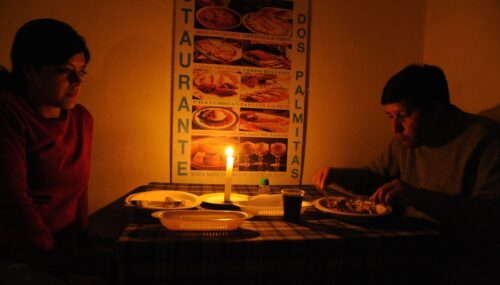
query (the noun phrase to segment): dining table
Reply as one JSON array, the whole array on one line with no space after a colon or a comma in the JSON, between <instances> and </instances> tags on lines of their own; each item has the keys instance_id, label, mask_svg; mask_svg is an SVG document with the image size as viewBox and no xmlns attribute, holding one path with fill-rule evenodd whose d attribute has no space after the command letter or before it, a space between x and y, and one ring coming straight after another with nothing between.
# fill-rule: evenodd
<instances>
[{"instance_id":1,"label":"dining table","mask_svg":"<svg viewBox=\"0 0 500 285\"><path fill-rule=\"evenodd\" d=\"M152 210L138 208L115 243L118 277L120 284L310 284L314 283L329 284L393 284L397 282L427 284L439 274L440 248L443 236L435 224L426 220L414 218L397 213L376 219L359 222L346 221L311 206L305 210L298 222L285 221L282 216L255 216L245 220L238 229L229 231L176 231L165 228L158 219L151 217ZM151 182L133 189L130 193L137 193L155 190L167 190L188 192L197 195L224 192L224 184L182 184ZM304 200L312 202L324 196L312 185L271 185L271 192L278 195L283 188L293 188L305 190ZM257 195L258 185L232 185L232 192L250 196ZM209 207L203 203L198 207L185 211L199 211ZM342 195L330 189L328 195Z\"/></svg>"}]
</instances>

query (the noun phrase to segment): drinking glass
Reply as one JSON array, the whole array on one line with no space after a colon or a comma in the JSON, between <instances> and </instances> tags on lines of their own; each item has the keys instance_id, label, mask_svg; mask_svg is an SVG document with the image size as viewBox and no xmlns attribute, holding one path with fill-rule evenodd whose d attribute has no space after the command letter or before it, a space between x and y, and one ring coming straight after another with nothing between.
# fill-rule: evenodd
<instances>
[{"instance_id":1,"label":"drinking glass","mask_svg":"<svg viewBox=\"0 0 500 285\"><path fill-rule=\"evenodd\" d=\"M300 189L282 189L283 206L284 212L284 219L291 222L299 222L301 214L302 203L304 195L305 195L305 191Z\"/></svg>"}]
</instances>

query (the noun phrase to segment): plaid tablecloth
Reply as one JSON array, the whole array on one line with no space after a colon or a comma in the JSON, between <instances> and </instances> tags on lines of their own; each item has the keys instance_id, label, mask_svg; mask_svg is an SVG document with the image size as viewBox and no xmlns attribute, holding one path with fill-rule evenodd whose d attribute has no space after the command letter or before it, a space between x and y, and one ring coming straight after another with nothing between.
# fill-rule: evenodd
<instances>
[{"instance_id":1,"label":"plaid tablecloth","mask_svg":"<svg viewBox=\"0 0 500 285\"><path fill-rule=\"evenodd\" d=\"M428 222L402 217L389 217L376 223L358 225L340 221L311 207L302 216L301 223L289 223L278 217L257 217L245 221L238 230L226 232L176 232L165 229L156 219L150 218L148 212L137 210L136 219L126 228L116 244L121 284L168 284L172 282L190 284L195 282L223 284L232 283L258 284L282 283L301 284L315 282L330 284L349 284L363 282L380 284L398 282L412 283L416 281L424 282L435 274L439 258L437 254L441 235ZM190 192L197 195L223 191L223 185L199 185L151 183L137 188L136 192L154 190L176 190ZM233 192L255 196L257 190L256 186L235 185ZM321 195L311 186L301 186L306 192L305 200L312 201ZM290 186L273 186L271 191L278 193L279 189Z\"/></svg>"}]
</instances>

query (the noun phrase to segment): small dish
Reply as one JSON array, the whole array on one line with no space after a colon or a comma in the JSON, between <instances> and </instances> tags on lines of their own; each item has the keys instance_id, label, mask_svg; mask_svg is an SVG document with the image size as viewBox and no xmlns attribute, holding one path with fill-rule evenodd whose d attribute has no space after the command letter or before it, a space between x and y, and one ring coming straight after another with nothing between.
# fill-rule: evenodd
<instances>
[{"instance_id":1,"label":"small dish","mask_svg":"<svg viewBox=\"0 0 500 285\"><path fill-rule=\"evenodd\" d=\"M157 211L152 213L152 216L159 219L160 221L167 229L175 231L229 231L238 229L244 221L245 219L250 218L248 214L243 212L235 211L205 210L183 211L182 210L178 211L172 210L174 211Z\"/></svg>"}]
</instances>

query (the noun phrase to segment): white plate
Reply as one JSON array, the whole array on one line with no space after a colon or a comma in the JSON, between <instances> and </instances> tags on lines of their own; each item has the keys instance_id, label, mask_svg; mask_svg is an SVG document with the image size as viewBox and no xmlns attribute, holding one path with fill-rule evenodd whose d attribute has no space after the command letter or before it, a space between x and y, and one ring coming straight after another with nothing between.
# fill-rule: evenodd
<instances>
[{"instance_id":1,"label":"white plate","mask_svg":"<svg viewBox=\"0 0 500 285\"><path fill-rule=\"evenodd\" d=\"M313 201L313 205L319 210L325 213L330 214L341 220L349 222L367 222L379 219L386 216L390 215L392 212L392 210L380 204L375 205L376 214L345 212L335 208L328 208L326 204L327 202L325 197ZM329 200L331 204L335 203L340 200L350 198L335 196L330 196Z\"/></svg>"},{"instance_id":2,"label":"white plate","mask_svg":"<svg viewBox=\"0 0 500 285\"><path fill-rule=\"evenodd\" d=\"M190 193L181 191L169 190L153 190L133 194L129 195L125 200L125 206L137 207L137 208L153 210L168 210L189 209L194 208L198 206L202 203L200 196ZM160 202L165 201L166 196L176 201L184 201L179 206L168 208L162 207L153 202ZM132 201L144 201L137 205Z\"/></svg>"},{"instance_id":3,"label":"white plate","mask_svg":"<svg viewBox=\"0 0 500 285\"><path fill-rule=\"evenodd\" d=\"M245 213L236 211L201 210L191 211L174 211L157 211L152 213L152 216L159 219L162 224L169 230L186 231L224 231L235 230L243 223L245 219L249 218L249 215Z\"/></svg>"},{"instance_id":4,"label":"white plate","mask_svg":"<svg viewBox=\"0 0 500 285\"><path fill-rule=\"evenodd\" d=\"M247 201L235 202L234 205L238 206L244 212L257 216L283 216L284 212L283 209L283 203L282 194L266 194L260 195L253 196ZM311 202L303 201L302 203L301 214L307 209L307 207L311 206Z\"/></svg>"},{"instance_id":5,"label":"white plate","mask_svg":"<svg viewBox=\"0 0 500 285\"><path fill-rule=\"evenodd\" d=\"M234 202L248 201L249 197L250 196L242 194L236 193L231 193L230 200L232 201L228 203L224 201L224 193L222 192L218 192L214 193L208 193L200 196L201 200L206 203L210 204L221 205L226 205L236 203Z\"/></svg>"}]
</instances>

